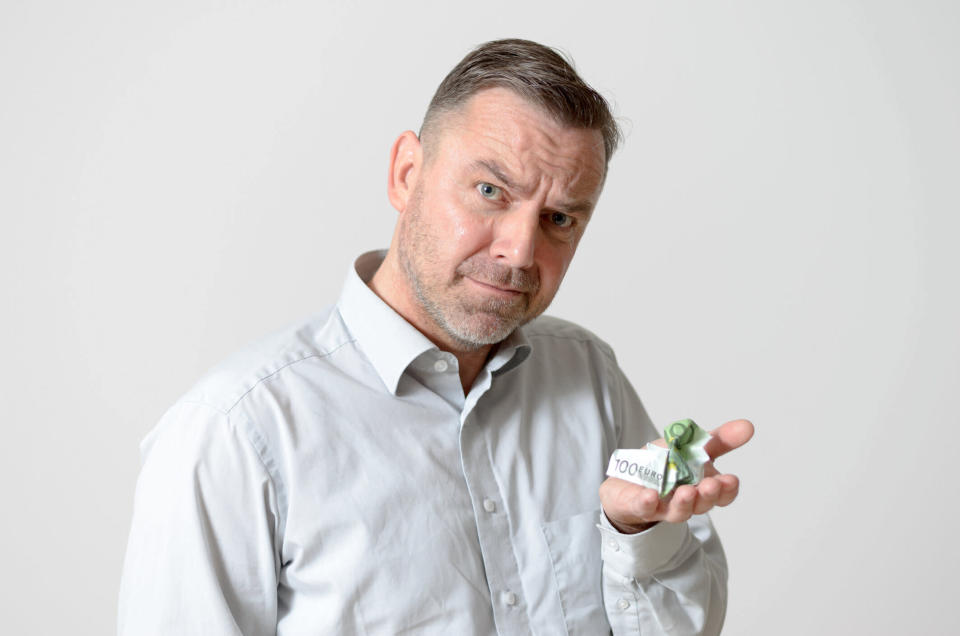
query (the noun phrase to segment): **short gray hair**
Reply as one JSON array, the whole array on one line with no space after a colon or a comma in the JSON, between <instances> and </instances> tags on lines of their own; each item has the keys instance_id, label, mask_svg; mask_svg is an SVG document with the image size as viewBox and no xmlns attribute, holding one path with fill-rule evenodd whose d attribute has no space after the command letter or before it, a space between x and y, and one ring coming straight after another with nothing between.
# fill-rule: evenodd
<instances>
[{"instance_id":1,"label":"short gray hair","mask_svg":"<svg viewBox=\"0 0 960 636\"><path fill-rule=\"evenodd\" d=\"M501 39L481 44L468 54L441 82L428 107L421 130L421 136L432 127L438 116L454 111L481 90L496 87L506 88L541 108L561 124L569 127L599 130L602 134L605 151L605 164L609 161L622 139L622 133L605 99L581 79L568 59L559 51L532 41L520 39Z\"/></svg>"}]
</instances>

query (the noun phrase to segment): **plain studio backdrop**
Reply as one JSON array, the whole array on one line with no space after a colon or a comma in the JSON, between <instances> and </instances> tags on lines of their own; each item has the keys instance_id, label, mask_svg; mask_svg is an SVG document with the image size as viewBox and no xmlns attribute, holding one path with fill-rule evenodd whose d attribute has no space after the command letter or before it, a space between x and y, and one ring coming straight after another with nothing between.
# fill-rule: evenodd
<instances>
[{"instance_id":1,"label":"plain studio backdrop","mask_svg":"<svg viewBox=\"0 0 960 636\"><path fill-rule=\"evenodd\" d=\"M734 506L713 513L731 563L727 635L958 633L957 459L960 340L959 261L960 10L955 2L485 2L46 2L5 0L0 7L0 321L3 517L3 632L7 634L106 634L111 632L139 462L138 443L168 407L208 368L233 350L332 304L355 255L388 244L396 215L385 195L388 148L400 131L416 128L441 77L475 44L501 37L526 37L569 51L586 80L612 100L628 139L612 162L605 192L551 313L579 322L610 342L658 426L688 416L709 427L743 416L757 423L754 441L718 464L742 477L742 494Z\"/></svg>"}]
</instances>

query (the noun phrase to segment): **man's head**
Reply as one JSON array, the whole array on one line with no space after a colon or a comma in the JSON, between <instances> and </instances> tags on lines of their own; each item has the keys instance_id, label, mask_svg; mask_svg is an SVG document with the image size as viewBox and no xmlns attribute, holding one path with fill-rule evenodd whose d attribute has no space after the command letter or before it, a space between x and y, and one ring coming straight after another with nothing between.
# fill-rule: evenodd
<instances>
[{"instance_id":1,"label":"man's head","mask_svg":"<svg viewBox=\"0 0 960 636\"><path fill-rule=\"evenodd\" d=\"M546 309L556 293L602 189L607 163L620 135L604 100L584 83L562 57L546 47L517 39L484 44L466 57L441 84L426 116L420 139L408 130L393 145L388 192L400 215L391 250L398 274L387 300L428 336L457 350L478 350L501 340Z\"/></svg>"},{"instance_id":2,"label":"man's head","mask_svg":"<svg viewBox=\"0 0 960 636\"><path fill-rule=\"evenodd\" d=\"M495 87L506 88L542 110L565 127L599 130L603 137L606 166L620 142L621 133L605 99L581 79L568 60L555 50L532 41L519 39L503 39L482 44L469 53L442 81L429 104L419 135L429 156L431 137L443 120L444 114L460 109L472 96L485 89Z\"/></svg>"}]
</instances>

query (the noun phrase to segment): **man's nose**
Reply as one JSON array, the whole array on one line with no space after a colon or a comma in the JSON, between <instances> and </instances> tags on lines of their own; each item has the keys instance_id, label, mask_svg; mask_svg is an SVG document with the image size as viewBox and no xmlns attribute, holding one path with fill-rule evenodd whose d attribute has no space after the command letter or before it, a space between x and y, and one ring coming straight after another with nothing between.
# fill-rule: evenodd
<instances>
[{"instance_id":1,"label":"man's nose","mask_svg":"<svg viewBox=\"0 0 960 636\"><path fill-rule=\"evenodd\" d=\"M539 209L525 208L512 210L497 221L494 239L491 245L491 257L500 264L521 269L530 268L534 263L534 256L540 229Z\"/></svg>"}]
</instances>

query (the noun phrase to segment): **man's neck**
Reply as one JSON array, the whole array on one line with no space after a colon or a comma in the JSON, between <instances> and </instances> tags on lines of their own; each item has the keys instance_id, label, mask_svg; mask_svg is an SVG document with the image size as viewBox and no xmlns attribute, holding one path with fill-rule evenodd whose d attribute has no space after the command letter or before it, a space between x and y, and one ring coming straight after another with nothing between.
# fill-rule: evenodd
<instances>
[{"instance_id":1,"label":"man's neck","mask_svg":"<svg viewBox=\"0 0 960 636\"><path fill-rule=\"evenodd\" d=\"M375 293L388 305L432 342L441 350L452 353L457 358L461 383L465 396L470 389L486 362L495 345L487 345L477 349L464 349L439 327L414 299L408 279L403 273L391 249L367 285Z\"/></svg>"}]
</instances>

